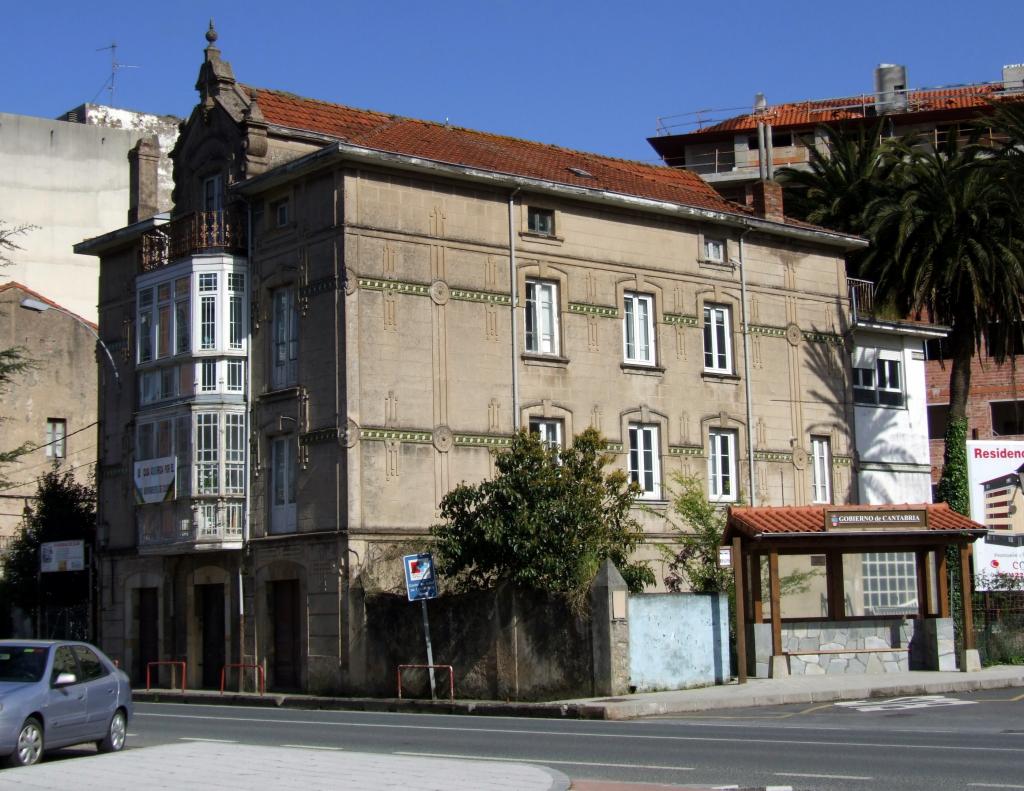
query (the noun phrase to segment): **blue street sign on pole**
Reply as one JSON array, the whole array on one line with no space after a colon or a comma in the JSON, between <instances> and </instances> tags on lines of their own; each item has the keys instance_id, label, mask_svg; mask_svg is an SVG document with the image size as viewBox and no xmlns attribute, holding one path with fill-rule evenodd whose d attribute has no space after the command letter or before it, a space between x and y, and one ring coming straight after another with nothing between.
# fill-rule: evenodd
<instances>
[{"instance_id":1,"label":"blue street sign on pole","mask_svg":"<svg viewBox=\"0 0 1024 791\"><path fill-rule=\"evenodd\" d=\"M408 601L413 601L437 598L437 584L432 556L429 552L403 556Z\"/></svg>"}]
</instances>

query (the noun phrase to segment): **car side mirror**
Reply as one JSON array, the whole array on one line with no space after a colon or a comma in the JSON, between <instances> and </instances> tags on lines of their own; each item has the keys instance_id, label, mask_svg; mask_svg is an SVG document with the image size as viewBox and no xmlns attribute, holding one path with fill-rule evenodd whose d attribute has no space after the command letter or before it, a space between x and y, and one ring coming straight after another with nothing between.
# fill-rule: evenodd
<instances>
[{"instance_id":1,"label":"car side mirror","mask_svg":"<svg viewBox=\"0 0 1024 791\"><path fill-rule=\"evenodd\" d=\"M59 687L71 685L77 683L77 678L74 673L62 672L58 674L53 686Z\"/></svg>"}]
</instances>

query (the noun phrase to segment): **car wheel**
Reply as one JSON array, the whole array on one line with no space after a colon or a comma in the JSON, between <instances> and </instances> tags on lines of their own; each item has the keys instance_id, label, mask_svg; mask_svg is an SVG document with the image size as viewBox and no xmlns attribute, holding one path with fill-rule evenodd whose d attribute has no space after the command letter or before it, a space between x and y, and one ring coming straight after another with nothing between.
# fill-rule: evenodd
<instances>
[{"instance_id":1,"label":"car wheel","mask_svg":"<svg viewBox=\"0 0 1024 791\"><path fill-rule=\"evenodd\" d=\"M109 724L107 735L96 743L99 751L104 753L121 751L125 745L126 737L127 722L125 713L123 709L118 709L113 715Z\"/></svg>"},{"instance_id":2,"label":"car wheel","mask_svg":"<svg viewBox=\"0 0 1024 791\"><path fill-rule=\"evenodd\" d=\"M15 751L8 760L11 765L16 767L33 765L41 760L44 750L44 739L42 723L34 717L28 717L18 733Z\"/></svg>"}]
</instances>

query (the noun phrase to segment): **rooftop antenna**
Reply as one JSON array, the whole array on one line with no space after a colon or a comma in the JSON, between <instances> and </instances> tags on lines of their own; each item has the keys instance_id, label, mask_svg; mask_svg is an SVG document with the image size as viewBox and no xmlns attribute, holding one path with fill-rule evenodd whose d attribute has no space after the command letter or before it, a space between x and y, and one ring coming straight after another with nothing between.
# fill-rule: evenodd
<instances>
[{"instance_id":1,"label":"rooftop antenna","mask_svg":"<svg viewBox=\"0 0 1024 791\"><path fill-rule=\"evenodd\" d=\"M111 70L109 79L101 89L106 88L109 92L109 104L114 107L116 74L119 69L124 69L139 68L138 66L119 63L116 58L117 43L115 41L105 47L99 48L95 51L103 51L110 50L111 54Z\"/></svg>"}]
</instances>

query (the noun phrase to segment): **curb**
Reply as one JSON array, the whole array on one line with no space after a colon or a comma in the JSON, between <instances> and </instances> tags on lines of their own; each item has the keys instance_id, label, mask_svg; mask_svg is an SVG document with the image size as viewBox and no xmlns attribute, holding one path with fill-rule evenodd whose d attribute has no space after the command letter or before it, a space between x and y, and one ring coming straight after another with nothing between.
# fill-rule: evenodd
<instances>
[{"instance_id":1,"label":"curb","mask_svg":"<svg viewBox=\"0 0 1024 791\"><path fill-rule=\"evenodd\" d=\"M485 701L433 701L416 699L320 697L316 696L242 693L199 691L182 692L168 689L134 690L132 697L134 703L175 703L199 705L268 706L290 709L358 711L384 713L422 713L483 716L509 716L566 719L605 719L605 706L588 703L544 703Z\"/></svg>"},{"instance_id":2,"label":"curb","mask_svg":"<svg viewBox=\"0 0 1024 791\"><path fill-rule=\"evenodd\" d=\"M902 680L889 683L875 676L871 686L843 686L841 682L828 689L740 691L737 685L693 690L692 696L683 691L671 700L618 699L553 702L478 701L474 700L438 701L414 699L354 697L325 697L305 695L238 693L201 690L183 692L167 689L133 690L133 702L242 706L265 706L294 709L518 717L588 720L626 720L649 716L667 716L713 710L796 704L806 704L872 698L972 692L995 689L1024 687L1024 674L981 678L971 678L952 673L953 679L918 682Z\"/></svg>"}]
</instances>

